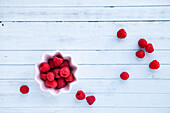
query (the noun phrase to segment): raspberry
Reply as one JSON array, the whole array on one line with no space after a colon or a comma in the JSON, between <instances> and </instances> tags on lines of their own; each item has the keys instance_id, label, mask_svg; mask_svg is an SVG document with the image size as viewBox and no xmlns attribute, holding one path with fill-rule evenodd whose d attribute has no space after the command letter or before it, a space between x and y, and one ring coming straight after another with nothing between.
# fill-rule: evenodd
<instances>
[{"instance_id":1,"label":"raspberry","mask_svg":"<svg viewBox=\"0 0 170 113\"><path fill-rule=\"evenodd\" d=\"M53 61L53 59L49 59L48 62L48 63L50 66L50 68L55 68Z\"/></svg>"},{"instance_id":2,"label":"raspberry","mask_svg":"<svg viewBox=\"0 0 170 113\"><path fill-rule=\"evenodd\" d=\"M64 67L60 69L60 76L64 77L68 77L70 73L70 71L68 67Z\"/></svg>"},{"instance_id":3,"label":"raspberry","mask_svg":"<svg viewBox=\"0 0 170 113\"><path fill-rule=\"evenodd\" d=\"M58 89L62 88L66 86L66 82L65 82L64 78L61 78L57 79L58 86L57 87Z\"/></svg>"},{"instance_id":4,"label":"raspberry","mask_svg":"<svg viewBox=\"0 0 170 113\"><path fill-rule=\"evenodd\" d=\"M55 76L55 78L61 78L61 76L59 74L60 69L55 69L51 72L53 72Z\"/></svg>"},{"instance_id":5,"label":"raspberry","mask_svg":"<svg viewBox=\"0 0 170 113\"><path fill-rule=\"evenodd\" d=\"M27 94L29 91L29 87L26 85L22 85L20 88L20 92L23 94Z\"/></svg>"},{"instance_id":6,"label":"raspberry","mask_svg":"<svg viewBox=\"0 0 170 113\"><path fill-rule=\"evenodd\" d=\"M45 84L47 87L51 87L51 81L46 80Z\"/></svg>"},{"instance_id":7,"label":"raspberry","mask_svg":"<svg viewBox=\"0 0 170 113\"><path fill-rule=\"evenodd\" d=\"M92 105L95 101L96 99L93 95L91 96L86 97L86 100L89 105Z\"/></svg>"},{"instance_id":8,"label":"raspberry","mask_svg":"<svg viewBox=\"0 0 170 113\"><path fill-rule=\"evenodd\" d=\"M63 59L58 57L54 57L53 60L54 65L55 67L59 67L63 62Z\"/></svg>"},{"instance_id":9,"label":"raspberry","mask_svg":"<svg viewBox=\"0 0 170 113\"><path fill-rule=\"evenodd\" d=\"M78 92L77 90L76 97L78 100L84 100L85 98L85 93L83 91L79 90Z\"/></svg>"},{"instance_id":10,"label":"raspberry","mask_svg":"<svg viewBox=\"0 0 170 113\"><path fill-rule=\"evenodd\" d=\"M45 81L46 79L47 81L47 74L45 74L41 72L40 74L40 78Z\"/></svg>"},{"instance_id":11,"label":"raspberry","mask_svg":"<svg viewBox=\"0 0 170 113\"><path fill-rule=\"evenodd\" d=\"M54 79L53 81L46 80L45 85L46 83L47 88L48 87L56 88L58 84L57 83Z\"/></svg>"},{"instance_id":12,"label":"raspberry","mask_svg":"<svg viewBox=\"0 0 170 113\"><path fill-rule=\"evenodd\" d=\"M122 39L126 37L127 35L126 31L124 29L120 29L117 33L117 37Z\"/></svg>"},{"instance_id":13,"label":"raspberry","mask_svg":"<svg viewBox=\"0 0 170 113\"><path fill-rule=\"evenodd\" d=\"M69 83L74 81L74 77L72 73L71 72L69 76L64 79L68 82L69 82Z\"/></svg>"},{"instance_id":14,"label":"raspberry","mask_svg":"<svg viewBox=\"0 0 170 113\"><path fill-rule=\"evenodd\" d=\"M158 69L160 66L159 62L157 60L153 60L149 65L150 69Z\"/></svg>"},{"instance_id":15,"label":"raspberry","mask_svg":"<svg viewBox=\"0 0 170 113\"><path fill-rule=\"evenodd\" d=\"M148 45L147 43L146 49L145 47L146 52L151 53L154 51L153 45L150 43Z\"/></svg>"},{"instance_id":16,"label":"raspberry","mask_svg":"<svg viewBox=\"0 0 170 113\"><path fill-rule=\"evenodd\" d=\"M50 69L50 65L48 63L44 62L42 63L41 63L39 67L40 69L40 71L45 72L49 71Z\"/></svg>"},{"instance_id":17,"label":"raspberry","mask_svg":"<svg viewBox=\"0 0 170 113\"><path fill-rule=\"evenodd\" d=\"M147 46L147 41L144 39L140 39L138 42L139 47L144 48Z\"/></svg>"},{"instance_id":18,"label":"raspberry","mask_svg":"<svg viewBox=\"0 0 170 113\"><path fill-rule=\"evenodd\" d=\"M49 81L53 81L55 77L56 76L52 73L54 72L48 72L47 74L47 78Z\"/></svg>"},{"instance_id":19,"label":"raspberry","mask_svg":"<svg viewBox=\"0 0 170 113\"><path fill-rule=\"evenodd\" d=\"M140 50L136 52L136 56L139 58L144 58L145 55L145 51L141 50Z\"/></svg>"},{"instance_id":20,"label":"raspberry","mask_svg":"<svg viewBox=\"0 0 170 113\"><path fill-rule=\"evenodd\" d=\"M123 80L127 80L129 78L129 74L127 72L123 72L120 74L120 78Z\"/></svg>"},{"instance_id":21,"label":"raspberry","mask_svg":"<svg viewBox=\"0 0 170 113\"><path fill-rule=\"evenodd\" d=\"M65 60L64 60L62 64L61 63L60 68L67 67L69 67L69 61Z\"/></svg>"}]
</instances>

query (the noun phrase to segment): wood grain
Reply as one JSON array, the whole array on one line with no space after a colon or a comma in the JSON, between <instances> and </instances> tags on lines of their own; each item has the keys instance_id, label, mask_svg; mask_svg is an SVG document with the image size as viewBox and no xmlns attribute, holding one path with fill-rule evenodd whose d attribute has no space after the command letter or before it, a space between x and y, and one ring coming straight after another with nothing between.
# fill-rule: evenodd
<instances>
[{"instance_id":1,"label":"wood grain","mask_svg":"<svg viewBox=\"0 0 170 113\"><path fill-rule=\"evenodd\" d=\"M20 8L14 8L6 7L8 8L0 7L0 12L1 20L4 21L106 21L131 20L170 20L170 14L169 16L170 10L170 8L168 7L131 7L125 8L126 7L106 8L33 8L24 8L26 7Z\"/></svg>"},{"instance_id":2,"label":"wood grain","mask_svg":"<svg viewBox=\"0 0 170 113\"><path fill-rule=\"evenodd\" d=\"M153 44L155 49L170 49L170 47L164 42L170 43L170 38L167 38L170 34L168 30L170 27L170 22L113 22L109 23L105 22L87 22L55 23L41 22L29 23L31 22L25 23L7 23L3 22L4 26L0 26L0 50L54 50L58 49L63 50L120 50L139 49L137 42L141 38L146 38L148 42ZM118 30L124 28L127 32L127 38L124 40L119 40L116 35Z\"/></svg>"}]
</instances>

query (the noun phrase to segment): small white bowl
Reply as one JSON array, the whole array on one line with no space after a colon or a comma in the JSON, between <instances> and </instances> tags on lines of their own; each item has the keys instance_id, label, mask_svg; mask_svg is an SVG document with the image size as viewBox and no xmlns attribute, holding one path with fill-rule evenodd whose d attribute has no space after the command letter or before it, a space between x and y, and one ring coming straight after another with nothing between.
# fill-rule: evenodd
<instances>
[{"instance_id":1,"label":"small white bowl","mask_svg":"<svg viewBox=\"0 0 170 113\"><path fill-rule=\"evenodd\" d=\"M73 58L69 55L64 54L58 51L56 51L52 53L45 53L42 57L42 58L36 65L35 63L35 68L36 72L35 77L34 76L36 82L39 84L41 90L45 92L49 92L53 95L59 95L61 93L66 93L71 92L69 91L73 88L71 87L76 84L78 80L77 75L78 66L74 63ZM68 60L70 64L71 71L73 74L75 78L76 79L72 82L67 84L68 85L63 88L59 89L50 88L46 87L44 82L45 81L41 80L40 76L40 72L39 67L42 62L48 62L49 59L54 57L55 56L59 56L63 57L64 60Z\"/></svg>"}]
</instances>

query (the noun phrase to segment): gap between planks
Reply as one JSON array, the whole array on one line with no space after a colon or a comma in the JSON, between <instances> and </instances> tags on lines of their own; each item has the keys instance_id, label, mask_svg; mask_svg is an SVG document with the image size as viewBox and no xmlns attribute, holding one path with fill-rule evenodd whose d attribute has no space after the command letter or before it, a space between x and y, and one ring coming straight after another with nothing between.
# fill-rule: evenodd
<instances>
[{"instance_id":1,"label":"gap between planks","mask_svg":"<svg viewBox=\"0 0 170 113\"><path fill-rule=\"evenodd\" d=\"M138 49L57 49L59 51L136 51L140 49ZM34 49L35 50L31 49L20 49L16 50L8 49L0 49L0 51L56 51L56 49ZM154 49L154 51L170 51L170 49Z\"/></svg>"},{"instance_id":2,"label":"gap between planks","mask_svg":"<svg viewBox=\"0 0 170 113\"><path fill-rule=\"evenodd\" d=\"M135 5L123 6L119 5L121 6L117 5L116 7L115 5L107 6L66 6L62 5L64 6L0 6L1 9L1 7L4 8L109 8L124 7L170 7L170 5Z\"/></svg>"}]
</instances>

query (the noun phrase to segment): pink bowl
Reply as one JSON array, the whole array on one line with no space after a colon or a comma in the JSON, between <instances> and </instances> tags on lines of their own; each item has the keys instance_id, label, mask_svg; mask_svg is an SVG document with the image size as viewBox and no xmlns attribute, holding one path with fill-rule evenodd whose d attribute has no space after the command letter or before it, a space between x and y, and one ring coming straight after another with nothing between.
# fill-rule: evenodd
<instances>
[{"instance_id":1,"label":"pink bowl","mask_svg":"<svg viewBox=\"0 0 170 113\"><path fill-rule=\"evenodd\" d=\"M35 63L35 68L36 72L35 77L34 76L36 82L40 85L40 89L45 92L49 92L53 95L59 95L61 93L66 93L70 92L70 91L72 87L72 86L76 84L78 80L77 75L78 66L74 63L72 57L70 55L66 55L58 51L56 51L52 53L46 53L43 55L41 60L36 65ZM75 78L76 79L72 82L67 84L68 85L63 88L59 89L50 88L46 87L44 81L41 80L40 76L40 72L39 67L42 62L48 62L48 59L53 58L55 56L59 56L63 57L64 60L68 60L70 64L70 68L72 69L71 71L73 74Z\"/></svg>"}]
</instances>

